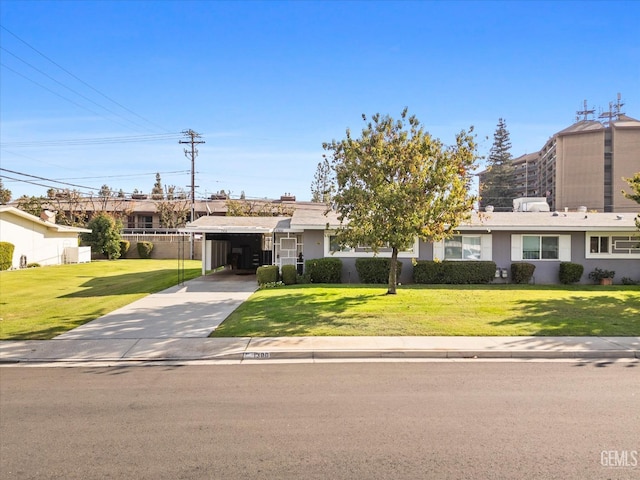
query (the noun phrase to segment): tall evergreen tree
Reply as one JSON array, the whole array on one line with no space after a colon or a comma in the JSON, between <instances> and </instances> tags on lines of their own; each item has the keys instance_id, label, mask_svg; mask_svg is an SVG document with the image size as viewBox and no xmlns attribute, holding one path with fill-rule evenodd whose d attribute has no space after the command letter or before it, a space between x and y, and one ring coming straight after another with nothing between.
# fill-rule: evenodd
<instances>
[{"instance_id":1,"label":"tall evergreen tree","mask_svg":"<svg viewBox=\"0 0 640 480\"><path fill-rule=\"evenodd\" d=\"M483 177L483 181L480 187L480 204L484 207L490 205L499 210L508 210L512 208L515 191L513 184L514 178L514 168L512 164L512 156L510 152L511 147L510 136L506 126L506 121L500 117L494 135L494 141L490 151L487 171Z\"/></svg>"},{"instance_id":2,"label":"tall evergreen tree","mask_svg":"<svg viewBox=\"0 0 640 480\"><path fill-rule=\"evenodd\" d=\"M155 200L159 200L164 199L164 190L162 185L160 173L156 173L156 180L153 188L151 194L151 198Z\"/></svg>"},{"instance_id":3,"label":"tall evergreen tree","mask_svg":"<svg viewBox=\"0 0 640 480\"><path fill-rule=\"evenodd\" d=\"M312 195L311 200L314 202L320 202L328 204L331 202L336 190L335 183L331 166L327 158L325 157L323 161L318 163L316 172L311 187L311 191Z\"/></svg>"}]
</instances>

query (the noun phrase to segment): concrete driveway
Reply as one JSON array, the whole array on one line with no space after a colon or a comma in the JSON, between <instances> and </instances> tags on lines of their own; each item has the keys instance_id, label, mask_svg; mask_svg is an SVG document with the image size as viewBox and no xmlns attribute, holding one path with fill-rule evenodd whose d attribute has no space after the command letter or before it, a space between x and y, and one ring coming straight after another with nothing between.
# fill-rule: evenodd
<instances>
[{"instance_id":1,"label":"concrete driveway","mask_svg":"<svg viewBox=\"0 0 640 480\"><path fill-rule=\"evenodd\" d=\"M223 271L194 279L158 293L152 294L70 331L55 337L56 340L150 339L175 338L206 338L226 317L255 292L258 286L255 275L232 271Z\"/></svg>"}]
</instances>

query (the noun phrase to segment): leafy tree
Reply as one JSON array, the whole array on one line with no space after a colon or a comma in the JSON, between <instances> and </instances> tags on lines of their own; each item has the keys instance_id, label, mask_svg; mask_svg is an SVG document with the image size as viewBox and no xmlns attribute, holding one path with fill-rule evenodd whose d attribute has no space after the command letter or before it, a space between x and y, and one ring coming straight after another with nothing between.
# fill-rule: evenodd
<instances>
[{"instance_id":1,"label":"leafy tree","mask_svg":"<svg viewBox=\"0 0 640 480\"><path fill-rule=\"evenodd\" d=\"M40 216L44 208L44 201L42 197L30 196L24 195L18 199L17 204L17 208L38 217Z\"/></svg>"},{"instance_id":2,"label":"leafy tree","mask_svg":"<svg viewBox=\"0 0 640 480\"><path fill-rule=\"evenodd\" d=\"M634 201L640 204L640 172L634 174L633 178L625 178L631 189L630 194L625 191L622 192L625 197ZM636 218L636 226L640 231L640 213Z\"/></svg>"},{"instance_id":3,"label":"leafy tree","mask_svg":"<svg viewBox=\"0 0 640 480\"><path fill-rule=\"evenodd\" d=\"M513 206L513 199L515 194L515 190L513 186L514 170L512 163L510 136L504 119L500 118L494 136L494 141L489 154L487 171L484 176L484 179L480 188L480 198L481 206L491 205L500 210L510 210Z\"/></svg>"},{"instance_id":4,"label":"leafy tree","mask_svg":"<svg viewBox=\"0 0 640 480\"><path fill-rule=\"evenodd\" d=\"M316 172L311 187L311 192L312 194L311 201L316 202L321 202L326 204L330 204L335 193L335 180L333 176L333 172L330 164L327 158L324 158L323 161L318 163Z\"/></svg>"},{"instance_id":5,"label":"leafy tree","mask_svg":"<svg viewBox=\"0 0 640 480\"><path fill-rule=\"evenodd\" d=\"M91 245L94 249L103 254L110 260L119 258L121 254L120 250L121 234L122 224L107 212L100 212L90 220L87 226L93 232L82 234L82 240Z\"/></svg>"},{"instance_id":6,"label":"leafy tree","mask_svg":"<svg viewBox=\"0 0 640 480\"><path fill-rule=\"evenodd\" d=\"M164 198L164 190L162 185L160 173L156 173L156 180L151 192L151 198L155 200L160 200Z\"/></svg>"},{"instance_id":7,"label":"leafy tree","mask_svg":"<svg viewBox=\"0 0 640 480\"><path fill-rule=\"evenodd\" d=\"M11 200L12 193L9 189L5 188L3 184L2 179L0 179L0 204L6 204L10 202Z\"/></svg>"},{"instance_id":8,"label":"leafy tree","mask_svg":"<svg viewBox=\"0 0 640 480\"><path fill-rule=\"evenodd\" d=\"M227 199L225 204L228 216L255 217L286 216L292 216L295 208L293 206L276 203L269 201L251 200L253 201L243 200L237 200Z\"/></svg>"},{"instance_id":9,"label":"leafy tree","mask_svg":"<svg viewBox=\"0 0 640 480\"><path fill-rule=\"evenodd\" d=\"M368 245L376 254L382 248L391 248L388 294L395 294L397 282L396 274L398 253L411 247L417 237L429 241L437 241L450 235L461 221L469 217L475 199L469 192L471 170L475 169L476 147L472 134L463 130L457 135L455 145L446 146L426 132L415 116L408 116L406 107L398 120L375 113L370 123L363 114L365 125L359 138L353 138L349 129L344 140L324 143L323 148L332 154L332 167L336 175L337 187L334 201L341 224L336 233L338 243L342 245Z\"/></svg>"},{"instance_id":10,"label":"leafy tree","mask_svg":"<svg viewBox=\"0 0 640 480\"><path fill-rule=\"evenodd\" d=\"M185 199L181 200L169 200L157 202L155 203L159 218L159 223L162 228L178 228L184 226L190 215L190 203Z\"/></svg>"}]
</instances>

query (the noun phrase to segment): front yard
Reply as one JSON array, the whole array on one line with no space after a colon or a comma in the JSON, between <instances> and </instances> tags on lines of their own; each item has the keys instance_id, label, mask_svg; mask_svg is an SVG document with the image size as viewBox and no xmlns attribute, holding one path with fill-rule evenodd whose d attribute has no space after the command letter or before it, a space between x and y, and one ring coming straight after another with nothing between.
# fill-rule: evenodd
<instances>
[{"instance_id":1,"label":"front yard","mask_svg":"<svg viewBox=\"0 0 640 480\"><path fill-rule=\"evenodd\" d=\"M234 312L212 335L216 337L239 336L334 336L396 335L400 336L451 335L493 336L541 335L598 336L640 336L640 286L591 286L475 285L471 286L409 285L398 287L398 295L385 295L386 286L340 285L295 285L284 287L260 290Z\"/></svg>"},{"instance_id":2,"label":"front yard","mask_svg":"<svg viewBox=\"0 0 640 480\"><path fill-rule=\"evenodd\" d=\"M177 260L131 260L123 259L112 261L95 261L90 263L55 266L0 272L0 340L37 339L49 339L152 293L160 291L178 283L178 271L179 265ZM201 276L201 261L186 260L184 264L184 278L189 279Z\"/></svg>"}]
</instances>

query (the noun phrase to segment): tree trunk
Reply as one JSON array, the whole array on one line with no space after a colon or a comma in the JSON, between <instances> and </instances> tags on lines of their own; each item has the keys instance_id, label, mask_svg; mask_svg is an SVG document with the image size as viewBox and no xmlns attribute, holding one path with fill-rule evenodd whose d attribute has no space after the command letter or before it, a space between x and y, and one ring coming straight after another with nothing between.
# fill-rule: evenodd
<instances>
[{"instance_id":1,"label":"tree trunk","mask_svg":"<svg viewBox=\"0 0 640 480\"><path fill-rule=\"evenodd\" d=\"M392 255L390 261L389 280L388 285L388 289L387 294L396 294L397 276L397 264L398 250L396 247L392 247Z\"/></svg>"}]
</instances>

